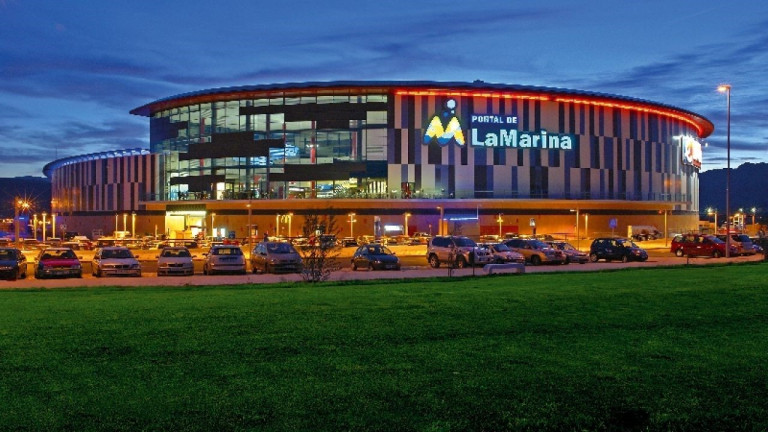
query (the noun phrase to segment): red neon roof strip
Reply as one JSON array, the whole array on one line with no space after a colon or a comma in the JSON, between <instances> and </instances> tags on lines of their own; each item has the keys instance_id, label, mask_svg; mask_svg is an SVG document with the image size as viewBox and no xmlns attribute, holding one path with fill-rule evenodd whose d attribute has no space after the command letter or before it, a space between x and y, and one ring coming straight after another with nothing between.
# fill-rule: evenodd
<instances>
[{"instance_id":1,"label":"red neon roof strip","mask_svg":"<svg viewBox=\"0 0 768 432\"><path fill-rule=\"evenodd\" d=\"M689 116L680 113L670 109L656 108L646 104L610 101L612 99L580 98L566 97L554 95L550 97L549 95L538 95L527 93L516 93L477 91L453 91L431 90L396 90L395 95L416 96L444 96L467 97L489 97L507 99L524 99L588 105L628 110L649 113L670 118L687 123L692 126L696 130L699 137L703 137L712 132L705 133L704 127Z\"/></svg>"}]
</instances>

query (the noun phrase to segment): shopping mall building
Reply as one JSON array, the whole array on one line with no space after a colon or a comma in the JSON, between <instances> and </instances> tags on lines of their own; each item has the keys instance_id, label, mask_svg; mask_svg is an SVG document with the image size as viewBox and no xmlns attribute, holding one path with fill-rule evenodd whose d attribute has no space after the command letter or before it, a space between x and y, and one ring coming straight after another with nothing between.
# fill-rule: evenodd
<instances>
[{"instance_id":1,"label":"shopping mall building","mask_svg":"<svg viewBox=\"0 0 768 432\"><path fill-rule=\"evenodd\" d=\"M58 159L43 168L53 185L52 209L57 215L58 229L84 233L122 231L183 237L206 235L247 237L249 225L253 235L299 235L306 214L334 215L340 236L385 235L420 232L474 235L506 233L554 233L581 238L607 234L625 235L630 225L653 225L671 232L698 228L701 140L713 132L713 123L698 114L676 107L627 97L566 89L471 82L329 82L263 85L209 89L157 100L130 111L149 119L150 149L133 149Z\"/></svg>"}]
</instances>

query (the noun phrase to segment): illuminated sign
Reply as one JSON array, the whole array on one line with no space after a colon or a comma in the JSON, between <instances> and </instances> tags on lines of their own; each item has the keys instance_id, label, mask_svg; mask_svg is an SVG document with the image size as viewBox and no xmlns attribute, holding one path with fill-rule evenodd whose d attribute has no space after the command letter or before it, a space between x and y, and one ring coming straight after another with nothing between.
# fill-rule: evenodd
<instances>
[{"instance_id":1,"label":"illuminated sign","mask_svg":"<svg viewBox=\"0 0 768 432\"><path fill-rule=\"evenodd\" d=\"M518 120L517 116L490 114L470 114L469 136L472 147L536 149L543 149L572 150L577 143L575 135L554 133L548 132L543 129L537 132L519 130ZM424 137L424 143L429 144L436 141L440 146L444 146L453 141L460 146L465 145L465 135L461 128L462 123L456 114L457 102L453 99L449 99L445 102L443 111L434 115L428 123Z\"/></svg>"},{"instance_id":2,"label":"illuminated sign","mask_svg":"<svg viewBox=\"0 0 768 432\"><path fill-rule=\"evenodd\" d=\"M538 132L521 131L517 129L518 120L517 116L498 115L472 114L470 123L471 133L471 146L476 147L491 147L528 148L572 150L576 142L575 135L567 134L550 133L543 129Z\"/></svg>"},{"instance_id":3,"label":"illuminated sign","mask_svg":"<svg viewBox=\"0 0 768 432\"><path fill-rule=\"evenodd\" d=\"M687 165L690 165L697 169L700 169L702 164L702 147L700 142L689 136L683 136L681 140L682 144L682 162Z\"/></svg>"},{"instance_id":4,"label":"illuminated sign","mask_svg":"<svg viewBox=\"0 0 768 432\"><path fill-rule=\"evenodd\" d=\"M427 144L436 139L441 146L444 146L453 140L462 147L465 143L464 133L461 129L461 124L455 113L456 103L455 99L450 99L445 102L443 112L439 114L435 114L430 121L424 136L424 140Z\"/></svg>"}]
</instances>

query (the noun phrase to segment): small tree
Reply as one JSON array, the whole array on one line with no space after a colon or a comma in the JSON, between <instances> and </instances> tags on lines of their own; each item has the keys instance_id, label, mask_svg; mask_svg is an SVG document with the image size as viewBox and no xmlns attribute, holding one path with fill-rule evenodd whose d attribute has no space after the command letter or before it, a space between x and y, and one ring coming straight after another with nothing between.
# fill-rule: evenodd
<instances>
[{"instance_id":1,"label":"small tree","mask_svg":"<svg viewBox=\"0 0 768 432\"><path fill-rule=\"evenodd\" d=\"M302 227L303 236L308 240L307 245L299 249L303 260L303 268L301 274L304 281L309 282L316 282L328 280L332 272L340 270L341 266L337 258L339 253L336 236L339 232L334 215L329 211L327 216L320 216L316 214L308 214Z\"/></svg>"}]
</instances>

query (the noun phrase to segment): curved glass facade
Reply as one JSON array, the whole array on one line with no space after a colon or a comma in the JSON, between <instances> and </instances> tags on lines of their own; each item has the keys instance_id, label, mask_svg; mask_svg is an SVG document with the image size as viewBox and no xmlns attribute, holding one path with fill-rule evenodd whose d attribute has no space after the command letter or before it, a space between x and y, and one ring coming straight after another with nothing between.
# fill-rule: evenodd
<instances>
[{"instance_id":1,"label":"curved glass facade","mask_svg":"<svg viewBox=\"0 0 768 432\"><path fill-rule=\"evenodd\" d=\"M190 104L153 113L150 119L150 152L164 155L161 170L164 176L155 200L274 198L306 198L376 196L386 193L386 169L388 130L387 122L388 96L385 92L369 94L294 94L283 92L262 97Z\"/></svg>"}]
</instances>

